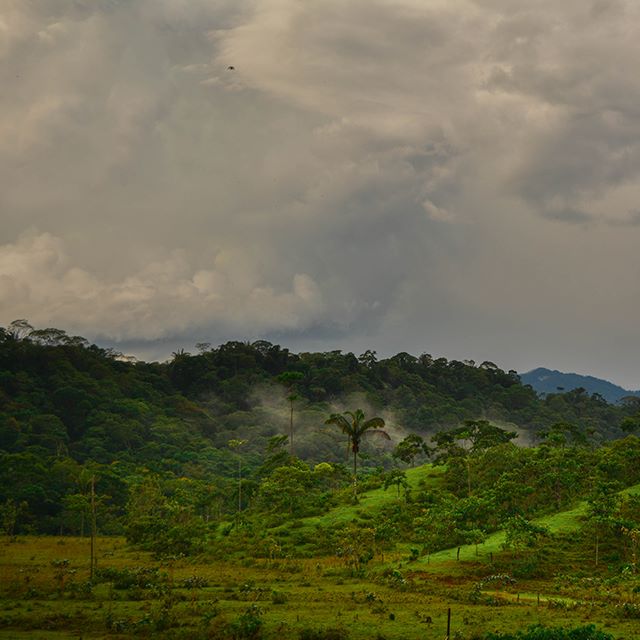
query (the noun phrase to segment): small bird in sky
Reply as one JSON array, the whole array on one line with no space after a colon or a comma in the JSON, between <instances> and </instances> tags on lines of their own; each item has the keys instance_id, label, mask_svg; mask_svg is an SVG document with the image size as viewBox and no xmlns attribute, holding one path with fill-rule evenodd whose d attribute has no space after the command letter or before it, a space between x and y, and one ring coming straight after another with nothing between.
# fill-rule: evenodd
<instances>
[{"instance_id":1,"label":"small bird in sky","mask_svg":"<svg viewBox=\"0 0 640 640\"><path fill-rule=\"evenodd\" d=\"M227 67L227 70L231 71L235 71L235 67L231 65Z\"/></svg>"}]
</instances>

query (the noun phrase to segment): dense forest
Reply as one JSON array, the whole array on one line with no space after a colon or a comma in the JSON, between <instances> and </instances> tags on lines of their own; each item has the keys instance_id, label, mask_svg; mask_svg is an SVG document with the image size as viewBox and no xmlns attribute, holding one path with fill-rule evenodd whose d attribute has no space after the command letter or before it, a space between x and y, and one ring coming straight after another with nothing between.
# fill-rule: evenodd
<instances>
[{"instance_id":1,"label":"dense forest","mask_svg":"<svg viewBox=\"0 0 640 640\"><path fill-rule=\"evenodd\" d=\"M402 353L379 361L372 350L358 356L338 351L296 354L268 342L230 342L217 347L199 343L196 355L180 351L165 363L144 363L55 329L35 329L22 320L0 329L0 504L12 529L45 533L80 532L84 526L89 478L99 476L102 532L122 532L130 487L158 476L166 486L180 482L189 484L189 496L200 495L200 511L215 509L219 520L233 513L238 505L234 488L239 461L244 468L240 508L261 500L260 483L284 460L293 459L307 468L322 462L334 463L335 475L347 478L344 435L323 423L330 413L360 406L369 414L384 415L391 440L365 439L359 454L360 471L364 476L388 470L400 461L396 449L409 437L428 443L433 435L471 421L486 421L518 432L518 444L539 444L561 425L569 437L591 448L636 428L638 407L633 398L617 407L581 390L538 397L529 386L523 386L515 372L504 372L490 362L477 364ZM423 460L430 450L427 444L420 451Z\"/></svg>"},{"instance_id":2,"label":"dense forest","mask_svg":"<svg viewBox=\"0 0 640 640\"><path fill-rule=\"evenodd\" d=\"M493 635L491 629L523 629L530 621L526 600L504 617L504 627L491 626L482 610L513 603L511 587L519 582L551 611L538 621L556 620L556 608L570 625L589 620L586 610L622 630L640 616L633 594L640 593L640 438L640 400L630 397L615 405L581 389L540 397L512 371L504 372L490 362L455 361L405 353L379 360L374 353L295 353L266 341L196 345L196 355L180 351L163 363L142 362L57 329L35 329L23 320L0 329L0 525L5 536L3 568L11 577L2 595L13 612L0 617L0 628L81 629L90 620L97 638L115 634L238 639L289 637L323 640L368 637L383 624L400 638L418 622L431 625L432 616L407 609L430 601L441 620L452 600L467 611L461 623L483 630L451 636L459 638L612 639L591 625L567 630L535 626L517 635ZM317 605L321 621L334 620L336 628L309 628L307 618ZM336 609L333 599L349 579L354 588L345 607ZM313 584L296 573L313 574L318 593L313 605L302 592ZM47 543L30 533L60 536L54 546ZM84 608L64 613L67 603L79 600ZM47 602L54 600L35 615L30 602ZM95 598L109 605L104 616L92 603ZM93 546L98 534L102 551L99 563ZM401 613L401 624L380 593ZM441 637L436 627L423 637Z\"/></svg>"}]
</instances>

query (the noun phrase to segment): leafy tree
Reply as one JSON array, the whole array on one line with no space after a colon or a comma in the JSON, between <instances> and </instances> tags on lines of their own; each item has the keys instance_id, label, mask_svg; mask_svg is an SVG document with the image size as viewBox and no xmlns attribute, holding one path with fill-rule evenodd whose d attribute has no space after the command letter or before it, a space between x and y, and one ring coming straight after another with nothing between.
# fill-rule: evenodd
<instances>
[{"instance_id":1,"label":"leafy tree","mask_svg":"<svg viewBox=\"0 0 640 640\"><path fill-rule=\"evenodd\" d=\"M361 527L354 524L349 524L335 532L336 542L336 555L343 560L350 569L354 575L362 575L365 567L374 556L376 548L376 529L369 527Z\"/></svg>"},{"instance_id":2,"label":"leafy tree","mask_svg":"<svg viewBox=\"0 0 640 640\"><path fill-rule=\"evenodd\" d=\"M238 472L237 476L238 480L238 510L237 508L238 515L242 509L242 458L238 453L237 457L238 465ZM233 439L228 442L228 445L231 449L238 450L243 446L247 444L248 440L237 439Z\"/></svg>"},{"instance_id":3,"label":"leafy tree","mask_svg":"<svg viewBox=\"0 0 640 640\"><path fill-rule=\"evenodd\" d=\"M587 439L583 430L576 424L565 422L558 422L553 424L550 428L540 431L538 435L543 443L549 446L563 448L570 443L574 445L583 445L587 444Z\"/></svg>"},{"instance_id":4,"label":"leafy tree","mask_svg":"<svg viewBox=\"0 0 640 640\"><path fill-rule=\"evenodd\" d=\"M616 513L620 502L620 498L617 492L620 488L618 484L600 480L597 480L592 489L590 494L587 499L587 511L586 520L588 525L592 528L594 535L594 554L595 566L597 567L599 563L599 558L600 544L603 537L617 525Z\"/></svg>"},{"instance_id":5,"label":"leafy tree","mask_svg":"<svg viewBox=\"0 0 640 640\"><path fill-rule=\"evenodd\" d=\"M516 433L502 429L485 420L466 420L463 426L453 429L436 433L432 438L436 445L435 451L436 455L435 462L448 464L455 460L462 460L465 465L468 497L472 492L471 469L471 456L485 451L500 444L507 443L517 437Z\"/></svg>"},{"instance_id":6,"label":"leafy tree","mask_svg":"<svg viewBox=\"0 0 640 640\"><path fill-rule=\"evenodd\" d=\"M172 482L153 474L147 474L131 485L129 499L127 506L126 533L129 541L161 554L192 554L202 550L207 540L208 527L202 516L196 513L193 497L193 487L187 479L180 479Z\"/></svg>"},{"instance_id":7,"label":"leafy tree","mask_svg":"<svg viewBox=\"0 0 640 640\"><path fill-rule=\"evenodd\" d=\"M549 535L548 529L534 523L519 515L515 515L505 521L504 525L505 537L505 541L502 545L504 549L511 549L516 552L535 547L544 538Z\"/></svg>"},{"instance_id":8,"label":"leafy tree","mask_svg":"<svg viewBox=\"0 0 640 640\"><path fill-rule=\"evenodd\" d=\"M417 434L410 434L397 444L392 453L392 457L405 463L413 466L416 458L417 457L422 454L428 456L431 454L432 450L424 441L422 437Z\"/></svg>"},{"instance_id":9,"label":"leafy tree","mask_svg":"<svg viewBox=\"0 0 640 640\"><path fill-rule=\"evenodd\" d=\"M257 472L260 477L269 475L275 469L292 463L295 460L285 448L288 442L288 436L284 435L275 435L270 438L265 451L266 457Z\"/></svg>"},{"instance_id":10,"label":"leafy tree","mask_svg":"<svg viewBox=\"0 0 640 640\"><path fill-rule=\"evenodd\" d=\"M4 504L0 505L0 521L3 533L11 538L15 536L18 520L27 512L28 506L25 500L18 504L12 499L7 499Z\"/></svg>"},{"instance_id":11,"label":"leafy tree","mask_svg":"<svg viewBox=\"0 0 640 640\"><path fill-rule=\"evenodd\" d=\"M393 469L385 474L384 473L383 487L386 491L390 486L395 486L397 490L397 497L400 498L400 491L402 487L407 493L409 486L405 472L399 469Z\"/></svg>"},{"instance_id":12,"label":"leafy tree","mask_svg":"<svg viewBox=\"0 0 640 640\"><path fill-rule=\"evenodd\" d=\"M636 415L625 417L622 421L620 427L625 433L637 433L640 429L640 413L634 414Z\"/></svg>"},{"instance_id":13,"label":"leafy tree","mask_svg":"<svg viewBox=\"0 0 640 640\"><path fill-rule=\"evenodd\" d=\"M630 528L622 525L621 530L622 534L628 539L630 545L631 565L631 569L633 573L637 573L638 561L638 553L640 549L640 527L634 527Z\"/></svg>"}]
</instances>

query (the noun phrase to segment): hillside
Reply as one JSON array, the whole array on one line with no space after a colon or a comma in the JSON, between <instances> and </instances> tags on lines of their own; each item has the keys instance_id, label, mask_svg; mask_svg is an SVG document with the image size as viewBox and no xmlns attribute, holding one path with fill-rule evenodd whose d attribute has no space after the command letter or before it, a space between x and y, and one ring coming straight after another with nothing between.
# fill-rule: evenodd
<instances>
[{"instance_id":1,"label":"hillside","mask_svg":"<svg viewBox=\"0 0 640 640\"><path fill-rule=\"evenodd\" d=\"M373 353L295 353L266 342L200 345L200 354L177 353L166 363L137 362L55 329L36 330L23 323L0 330L0 524L7 538L0 548L0 604L9 612L0 618L0 637L14 637L17 629L91 632L92 636L147 637L160 632L170 638L364 640L382 628L386 639L416 638L416 620L421 638L439 638L453 602L460 638L490 640L489 631L524 629L535 605L537 620L576 626L588 610L568 611L596 601L593 620L625 635L640 611L627 603L640 589L637 566L640 537L640 439L630 433L640 430L640 413L630 402L617 407L581 389L539 397L514 374L491 365L406 354L378 360ZM87 549L94 522L98 535L99 563ZM597 638L587 630L582 636L555 634L554 638ZM58 538L30 538L28 534L51 534Z\"/></svg>"},{"instance_id":2,"label":"hillside","mask_svg":"<svg viewBox=\"0 0 640 640\"><path fill-rule=\"evenodd\" d=\"M586 376L573 373L565 373L544 368L537 368L526 373L520 374L520 378L523 384L530 385L540 394L555 394L559 392L566 392L582 388L589 394L598 394L608 402L612 404L618 403L621 399L631 396L640 397L640 391L633 391L627 390L606 380L590 376Z\"/></svg>"},{"instance_id":3,"label":"hillside","mask_svg":"<svg viewBox=\"0 0 640 640\"><path fill-rule=\"evenodd\" d=\"M213 482L218 512L233 512L235 501L232 488L240 455L244 469L243 503L248 504L263 475L273 437L295 430L293 453L308 464L345 461L344 435L323 423L331 413L362 407L366 414L383 416L392 441L369 439L362 442L360 467L364 474L393 466L392 449L403 438L412 432L425 438L469 420L489 420L520 432L519 443L530 444L557 423L571 424L592 444L622 435L619 424L633 412L630 407L616 407L583 392L553 394L541 399L512 372L504 372L489 362L479 364L402 353L379 361L372 350L358 356L340 351L295 354L285 348L264 341L227 343L218 347L202 344L197 355L179 351L168 363L136 362L58 329L37 330L21 320L0 331L0 504L21 504L23 526L42 532L78 531L83 521L81 506L91 474L100 474L106 514L102 530L120 532L131 480L151 472L171 481L187 478L194 493L208 493ZM240 452L229 447L230 441L243 442Z\"/></svg>"}]
</instances>

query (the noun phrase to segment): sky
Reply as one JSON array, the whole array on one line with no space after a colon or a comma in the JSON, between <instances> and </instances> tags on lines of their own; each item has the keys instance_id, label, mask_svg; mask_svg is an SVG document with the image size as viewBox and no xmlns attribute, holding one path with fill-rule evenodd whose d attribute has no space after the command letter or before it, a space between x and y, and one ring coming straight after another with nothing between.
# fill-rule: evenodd
<instances>
[{"instance_id":1,"label":"sky","mask_svg":"<svg viewBox=\"0 0 640 640\"><path fill-rule=\"evenodd\" d=\"M322 0L1 0L0 15L0 326L23 317L39 328L54 326L147 359L163 359L179 348L193 350L195 343L266 338L295 350L375 350L382 356L402 351L494 363L520 372L541 366L605 377L634 390L640 387L640 73L640 2L617 0Z\"/></svg>"}]
</instances>

